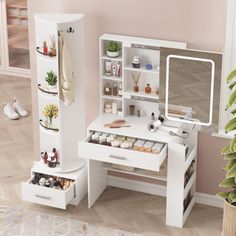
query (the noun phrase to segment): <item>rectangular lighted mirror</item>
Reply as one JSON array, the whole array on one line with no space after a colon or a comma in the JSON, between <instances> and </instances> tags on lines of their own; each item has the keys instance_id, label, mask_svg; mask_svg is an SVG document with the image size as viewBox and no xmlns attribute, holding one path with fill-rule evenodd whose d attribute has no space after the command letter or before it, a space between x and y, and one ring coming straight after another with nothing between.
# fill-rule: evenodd
<instances>
[{"instance_id":1,"label":"rectangular lighted mirror","mask_svg":"<svg viewBox=\"0 0 236 236\"><path fill-rule=\"evenodd\" d=\"M197 51L189 50L179 50L177 49L161 48L161 73L160 80L165 82L165 97L161 96L165 104L165 117L170 120L175 120L183 122L207 126L211 126L213 119L213 112L216 116L216 107L219 108L219 99L214 98L219 97L219 93L221 72L221 54ZM160 91L164 91L162 87Z\"/></svg>"}]
</instances>

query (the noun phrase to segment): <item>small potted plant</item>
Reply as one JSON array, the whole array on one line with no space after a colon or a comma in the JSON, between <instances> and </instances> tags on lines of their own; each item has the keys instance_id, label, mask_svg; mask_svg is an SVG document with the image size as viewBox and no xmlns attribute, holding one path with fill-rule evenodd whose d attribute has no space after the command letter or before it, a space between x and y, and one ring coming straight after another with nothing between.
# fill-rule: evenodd
<instances>
[{"instance_id":1,"label":"small potted plant","mask_svg":"<svg viewBox=\"0 0 236 236\"><path fill-rule=\"evenodd\" d=\"M113 58L118 57L120 55L121 45L120 43L113 41L109 41L106 46L107 52L107 56Z\"/></svg>"},{"instance_id":2,"label":"small potted plant","mask_svg":"<svg viewBox=\"0 0 236 236\"><path fill-rule=\"evenodd\" d=\"M236 216L236 134L229 144L224 147L221 153L224 158L227 162L226 166L223 168L226 172L226 178L220 183L220 187L227 187L227 192L221 192L216 194L224 199L225 199L224 206L223 228L222 232L222 236L236 236L236 224L235 220ZM230 109L233 116L233 118L226 124L224 128L226 133L231 131L236 130L236 109L232 108L236 101L236 90L234 89L236 84L235 77L236 79L236 69L229 74L227 80L228 86L230 90L235 90L231 94L226 107L226 110Z\"/></svg>"},{"instance_id":3,"label":"small potted plant","mask_svg":"<svg viewBox=\"0 0 236 236\"><path fill-rule=\"evenodd\" d=\"M46 83L47 81L47 85L49 90L53 90L56 89L57 85L57 76L53 71L49 71L48 73L47 71L47 76L45 78Z\"/></svg>"},{"instance_id":4,"label":"small potted plant","mask_svg":"<svg viewBox=\"0 0 236 236\"><path fill-rule=\"evenodd\" d=\"M45 123L46 126L50 128L53 128L53 123L52 125L53 117L55 120L58 116L58 108L57 106L53 104L48 104L50 105L45 106L43 110L43 112L44 116L48 119L47 120Z\"/></svg>"}]
</instances>

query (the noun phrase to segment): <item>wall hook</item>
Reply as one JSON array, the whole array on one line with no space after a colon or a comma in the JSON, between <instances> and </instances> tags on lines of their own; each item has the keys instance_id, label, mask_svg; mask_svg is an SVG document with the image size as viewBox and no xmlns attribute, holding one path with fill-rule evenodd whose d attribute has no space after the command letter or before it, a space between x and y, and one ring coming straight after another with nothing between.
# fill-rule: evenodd
<instances>
[{"instance_id":1,"label":"wall hook","mask_svg":"<svg viewBox=\"0 0 236 236\"><path fill-rule=\"evenodd\" d=\"M74 33L74 29L71 28L73 27L69 27L69 29L67 29L67 33Z\"/></svg>"}]
</instances>

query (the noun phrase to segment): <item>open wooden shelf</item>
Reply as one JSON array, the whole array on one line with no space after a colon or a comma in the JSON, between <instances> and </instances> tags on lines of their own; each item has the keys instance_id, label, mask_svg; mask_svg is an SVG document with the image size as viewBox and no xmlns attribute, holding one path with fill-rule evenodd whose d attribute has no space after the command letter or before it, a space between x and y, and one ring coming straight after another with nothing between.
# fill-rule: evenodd
<instances>
[{"instance_id":1,"label":"open wooden shelf","mask_svg":"<svg viewBox=\"0 0 236 236\"><path fill-rule=\"evenodd\" d=\"M103 162L103 167L104 169L116 172L124 173L125 174L133 175L142 177L149 178L162 181L167 181L167 176L163 176L160 174L162 174L161 172L157 172L155 173L152 171L148 171L143 169L135 168L134 172L122 170L114 168L112 168L112 164Z\"/></svg>"}]
</instances>

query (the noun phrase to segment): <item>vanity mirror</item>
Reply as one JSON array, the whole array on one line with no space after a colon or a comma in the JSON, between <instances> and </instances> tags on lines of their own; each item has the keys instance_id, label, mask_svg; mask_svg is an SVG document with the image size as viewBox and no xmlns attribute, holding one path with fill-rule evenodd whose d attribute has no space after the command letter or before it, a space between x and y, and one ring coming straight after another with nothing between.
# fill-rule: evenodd
<instances>
[{"instance_id":1,"label":"vanity mirror","mask_svg":"<svg viewBox=\"0 0 236 236\"><path fill-rule=\"evenodd\" d=\"M222 59L222 55L218 53L205 52L182 49L161 48L160 71L160 101L165 104L165 115L167 119L181 121L181 122L197 124L205 126L205 129L212 131L218 127L219 106L220 98L221 67Z\"/></svg>"}]
</instances>

